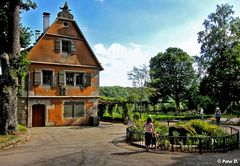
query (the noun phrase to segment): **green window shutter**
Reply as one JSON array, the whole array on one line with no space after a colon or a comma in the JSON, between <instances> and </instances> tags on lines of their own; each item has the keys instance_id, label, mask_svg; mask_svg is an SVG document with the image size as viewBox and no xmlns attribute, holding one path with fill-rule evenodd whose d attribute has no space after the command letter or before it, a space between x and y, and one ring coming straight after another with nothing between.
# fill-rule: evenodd
<instances>
[{"instance_id":1,"label":"green window shutter","mask_svg":"<svg viewBox=\"0 0 240 166\"><path fill-rule=\"evenodd\" d=\"M55 41L55 51L58 53L60 53L60 47L61 39L57 38Z\"/></svg>"},{"instance_id":2,"label":"green window shutter","mask_svg":"<svg viewBox=\"0 0 240 166\"><path fill-rule=\"evenodd\" d=\"M64 82L64 77L65 73L63 72L59 72L59 76L58 83L59 86L64 86L65 80Z\"/></svg>"},{"instance_id":3,"label":"green window shutter","mask_svg":"<svg viewBox=\"0 0 240 166\"><path fill-rule=\"evenodd\" d=\"M38 69L37 68L34 72L34 85L40 85L41 83L42 70Z\"/></svg>"},{"instance_id":4,"label":"green window shutter","mask_svg":"<svg viewBox=\"0 0 240 166\"><path fill-rule=\"evenodd\" d=\"M74 117L83 117L85 113L84 110L84 102L81 102L77 103L77 101L74 105Z\"/></svg>"},{"instance_id":5,"label":"green window shutter","mask_svg":"<svg viewBox=\"0 0 240 166\"><path fill-rule=\"evenodd\" d=\"M67 103L65 103L64 106L64 117L73 117L73 104Z\"/></svg>"},{"instance_id":6,"label":"green window shutter","mask_svg":"<svg viewBox=\"0 0 240 166\"><path fill-rule=\"evenodd\" d=\"M90 73L86 73L85 76L85 85L84 83L85 87L91 86L91 74Z\"/></svg>"},{"instance_id":7,"label":"green window shutter","mask_svg":"<svg viewBox=\"0 0 240 166\"><path fill-rule=\"evenodd\" d=\"M76 45L75 41L71 41L71 54L75 54L76 52Z\"/></svg>"}]
</instances>

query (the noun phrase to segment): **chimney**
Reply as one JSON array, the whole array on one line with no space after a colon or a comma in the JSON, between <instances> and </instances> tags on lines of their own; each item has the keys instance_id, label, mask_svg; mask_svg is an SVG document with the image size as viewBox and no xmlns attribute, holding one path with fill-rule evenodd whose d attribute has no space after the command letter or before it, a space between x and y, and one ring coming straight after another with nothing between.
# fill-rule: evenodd
<instances>
[{"instance_id":1,"label":"chimney","mask_svg":"<svg viewBox=\"0 0 240 166\"><path fill-rule=\"evenodd\" d=\"M50 18L50 13L44 12L43 15L43 32L44 34L49 27L49 24L50 20L49 22Z\"/></svg>"},{"instance_id":2,"label":"chimney","mask_svg":"<svg viewBox=\"0 0 240 166\"><path fill-rule=\"evenodd\" d=\"M35 41L37 41L40 36L40 30L35 30Z\"/></svg>"}]
</instances>

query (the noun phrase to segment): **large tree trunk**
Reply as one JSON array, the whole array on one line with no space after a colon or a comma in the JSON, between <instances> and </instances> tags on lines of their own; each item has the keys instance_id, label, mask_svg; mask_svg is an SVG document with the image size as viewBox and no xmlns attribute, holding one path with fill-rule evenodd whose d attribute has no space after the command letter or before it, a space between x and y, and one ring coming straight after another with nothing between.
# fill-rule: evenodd
<instances>
[{"instance_id":1,"label":"large tree trunk","mask_svg":"<svg viewBox=\"0 0 240 166\"><path fill-rule=\"evenodd\" d=\"M9 1L8 22L8 39L7 43L8 47L6 54L2 55L2 69L3 67L0 89L1 94L0 101L1 102L0 109L1 111L0 116L0 134L11 134L15 132L17 128L17 92L18 82L16 72L16 68L20 54L19 27L19 16L20 4L20 0L16 0L12 1Z\"/></svg>"}]
</instances>

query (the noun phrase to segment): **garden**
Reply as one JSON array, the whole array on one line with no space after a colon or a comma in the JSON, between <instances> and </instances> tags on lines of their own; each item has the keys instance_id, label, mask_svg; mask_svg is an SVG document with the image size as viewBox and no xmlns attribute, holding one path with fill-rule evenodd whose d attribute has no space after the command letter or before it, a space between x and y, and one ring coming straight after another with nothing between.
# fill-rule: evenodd
<instances>
[{"instance_id":1,"label":"garden","mask_svg":"<svg viewBox=\"0 0 240 166\"><path fill-rule=\"evenodd\" d=\"M205 109L208 114L204 114L203 120L201 116L200 111L190 110L182 103L181 103L179 112L176 111L175 103L173 101L161 102L154 105L146 102L141 103L133 102L128 102L125 100L119 100L112 98L101 97L99 103L100 107L99 111L102 111L101 120L105 121L124 122L128 125L126 132L126 136L127 140L130 144L145 147L145 141L143 126L149 116L152 118L156 134L156 150L165 150L187 152L197 152L201 153L206 152L223 152L235 149L239 146L239 131L232 127L232 125L239 125L239 123L234 124L229 122L230 126L225 126L225 119L239 119L237 114L223 113L220 115L224 121L221 121L220 126L216 125L214 111L215 107L209 106L209 110ZM132 91L128 87L128 91Z\"/></svg>"},{"instance_id":2,"label":"garden","mask_svg":"<svg viewBox=\"0 0 240 166\"><path fill-rule=\"evenodd\" d=\"M233 127L225 126L218 126L202 120L178 121L173 121L173 123L169 124L169 121L161 121L153 120L156 136L156 144L154 148L156 150L165 150L187 152L197 152L201 153L206 152L224 152L238 148L239 140L239 131ZM140 146L145 148L145 140L143 126L147 119L144 118L140 120L134 120L135 122L130 125L127 129L126 135L127 141L131 144Z\"/></svg>"}]
</instances>

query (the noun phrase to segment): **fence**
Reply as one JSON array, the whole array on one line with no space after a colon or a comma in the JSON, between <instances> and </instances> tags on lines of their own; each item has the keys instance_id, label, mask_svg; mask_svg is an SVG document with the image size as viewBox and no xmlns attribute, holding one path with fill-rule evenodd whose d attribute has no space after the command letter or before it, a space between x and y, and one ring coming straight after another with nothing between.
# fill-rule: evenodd
<instances>
[{"instance_id":1,"label":"fence","mask_svg":"<svg viewBox=\"0 0 240 166\"><path fill-rule=\"evenodd\" d=\"M157 136L156 140L157 146L157 150L168 150L172 151L191 152L197 152L201 153L206 152L224 152L229 151L235 149L237 149L239 145L239 130L236 129L232 127L228 127L224 126L224 129L229 132L230 135L226 136L217 137L209 136L199 136L195 137L191 136ZM143 147L145 146L145 138L144 132L136 130L136 129L127 128L126 136L127 140L127 142L131 143L131 144Z\"/></svg>"}]
</instances>

